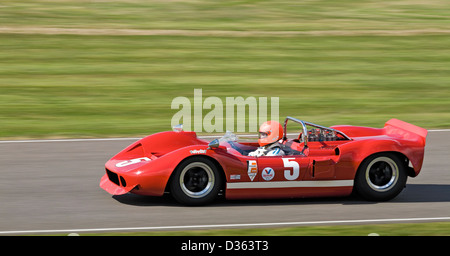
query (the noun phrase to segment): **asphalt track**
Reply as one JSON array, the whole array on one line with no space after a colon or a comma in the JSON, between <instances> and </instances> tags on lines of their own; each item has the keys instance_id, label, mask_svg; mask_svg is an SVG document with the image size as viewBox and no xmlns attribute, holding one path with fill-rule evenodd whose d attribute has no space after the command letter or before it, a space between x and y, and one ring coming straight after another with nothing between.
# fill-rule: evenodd
<instances>
[{"instance_id":1,"label":"asphalt track","mask_svg":"<svg viewBox=\"0 0 450 256\"><path fill-rule=\"evenodd\" d=\"M133 142L137 138L81 140L0 141L0 235L119 231L200 229L213 228L266 227L295 225L348 224L437 221L450 221L450 130L433 130L428 134L424 165L419 177L408 179L407 186L399 196L388 202L367 202L357 197L310 199L222 201L203 207L186 207L178 204L168 196L157 198L128 194L120 196L111 196L99 187L99 179L104 173L104 163L117 152Z\"/></svg>"}]
</instances>

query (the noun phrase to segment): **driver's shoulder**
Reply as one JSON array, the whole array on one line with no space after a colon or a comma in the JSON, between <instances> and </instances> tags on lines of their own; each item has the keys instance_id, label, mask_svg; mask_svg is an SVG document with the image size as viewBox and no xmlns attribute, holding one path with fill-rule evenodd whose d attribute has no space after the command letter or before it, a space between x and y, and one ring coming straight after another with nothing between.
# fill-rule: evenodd
<instances>
[{"instance_id":1,"label":"driver's shoulder","mask_svg":"<svg viewBox=\"0 0 450 256\"><path fill-rule=\"evenodd\" d=\"M274 142L276 143L273 143L265 148L267 149L265 150L270 150L278 148L283 149L284 145L279 142Z\"/></svg>"}]
</instances>

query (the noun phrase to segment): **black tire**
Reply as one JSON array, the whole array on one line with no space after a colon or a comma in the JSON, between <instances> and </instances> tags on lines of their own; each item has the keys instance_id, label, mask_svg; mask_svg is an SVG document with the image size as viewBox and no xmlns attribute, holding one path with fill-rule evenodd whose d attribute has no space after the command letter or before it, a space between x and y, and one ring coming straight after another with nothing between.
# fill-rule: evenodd
<instances>
[{"instance_id":1,"label":"black tire","mask_svg":"<svg viewBox=\"0 0 450 256\"><path fill-rule=\"evenodd\" d=\"M379 153L366 158L361 164L355 178L355 189L357 193L367 200L374 201L387 201L397 196L402 191L406 184L407 178L405 164L395 154L389 153Z\"/></svg>"},{"instance_id":2,"label":"black tire","mask_svg":"<svg viewBox=\"0 0 450 256\"><path fill-rule=\"evenodd\" d=\"M182 204L195 206L196 205L204 205L210 203L216 199L221 188L222 184L222 176L218 167L210 159L203 157L197 156L188 159L180 164L175 170L172 178L170 182L170 191L175 200Z\"/></svg>"}]
</instances>

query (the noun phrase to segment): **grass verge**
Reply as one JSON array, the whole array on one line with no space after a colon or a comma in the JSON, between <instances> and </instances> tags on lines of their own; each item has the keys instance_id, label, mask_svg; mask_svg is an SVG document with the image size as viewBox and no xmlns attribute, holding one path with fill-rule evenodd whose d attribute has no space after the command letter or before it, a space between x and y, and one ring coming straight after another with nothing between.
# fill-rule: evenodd
<instances>
[{"instance_id":1,"label":"grass verge","mask_svg":"<svg viewBox=\"0 0 450 256\"><path fill-rule=\"evenodd\" d=\"M393 224L357 225L314 226L291 227L285 228L269 228L247 229L204 230L182 231L163 231L141 232L125 232L91 233L82 233L81 236L368 236L369 234L383 236L450 236L450 222L434 222L432 223L415 223Z\"/></svg>"},{"instance_id":2,"label":"grass verge","mask_svg":"<svg viewBox=\"0 0 450 256\"><path fill-rule=\"evenodd\" d=\"M280 120L289 115L324 125L347 124L381 127L392 116L427 128L450 128L450 44L449 9L443 0L418 1L412 0L395 1L221 1L166 1L116 0L112 1L36 0L15 1L5 0L0 5L0 25L6 29L0 37L0 138L124 137L139 136L170 129L170 122L177 109L171 109L171 101L178 96L188 97L192 101L194 88L203 88L203 98L218 97L224 102L226 97L280 97ZM113 31L123 29L204 31L229 31L222 36L201 34L180 36L96 35L40 35L39 28L94 29ZM313 35L264 35L263 31L282 32L318 32ZM15 28L34 30L33 34L7 33ZM233 32L260 31L259 35L232 36ZM343 31L343 35L334 35L330 32Z\"/></svg>"},{"instance_id":3,"label":"grass verge","mask_svg":"<svg viewBox=\"0 0 450 256\"><path fill-rule=\"evenodd\" d=\"M203 100L211 96L219 97L225 103L225 97L280 97L280 120L289 115L325 125L348 124L382 127L385 121L393 117L428 128L450 127L450 52L448 48L450 36L350 36L344 37L324 36L320 37L308 36L281 38L252 38L147 36L11 35L0 34L1 45L0 49L0 137L101 137L142 135L170 129L171 118L179 109L170 109L173 98L180 96L188 97L193 107L194 88L202 88ZM211 110L204 109L204 116Z\"/></svg>"}]
</instances>

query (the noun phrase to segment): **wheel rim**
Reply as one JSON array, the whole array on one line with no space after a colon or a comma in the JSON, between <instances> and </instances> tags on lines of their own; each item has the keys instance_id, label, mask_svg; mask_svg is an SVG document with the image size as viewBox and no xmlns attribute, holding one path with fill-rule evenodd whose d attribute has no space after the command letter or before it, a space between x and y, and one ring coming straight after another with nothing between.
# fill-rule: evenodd
<instances>
[{"instance_id":1,"label":"wheel rim","mask_svg":"<svg viewBox=\"0 0 450 256\"><path fill-rule=\"evenodd\" d=\"M207 195L213 189L214 179L214 175L213 171L207 164L199 162L195 162L186 166L182 171L180 175L180 180L179 180L182 191L187 195L192 198L201 198Z\"/></svg>"},{"instance_id":2,"label":"wheel rim","mask_svg":"<svg viewBox=\"0 0 450 256\"><path fill-rule=\"evenodd\" d=\"M390 190L397 182L399 175L399 169L395 161L390 158L386 157L378 157L371 161L366 170L366 180L369 186L375 191L382 192Z\"/></svg>"}]
</instances>

